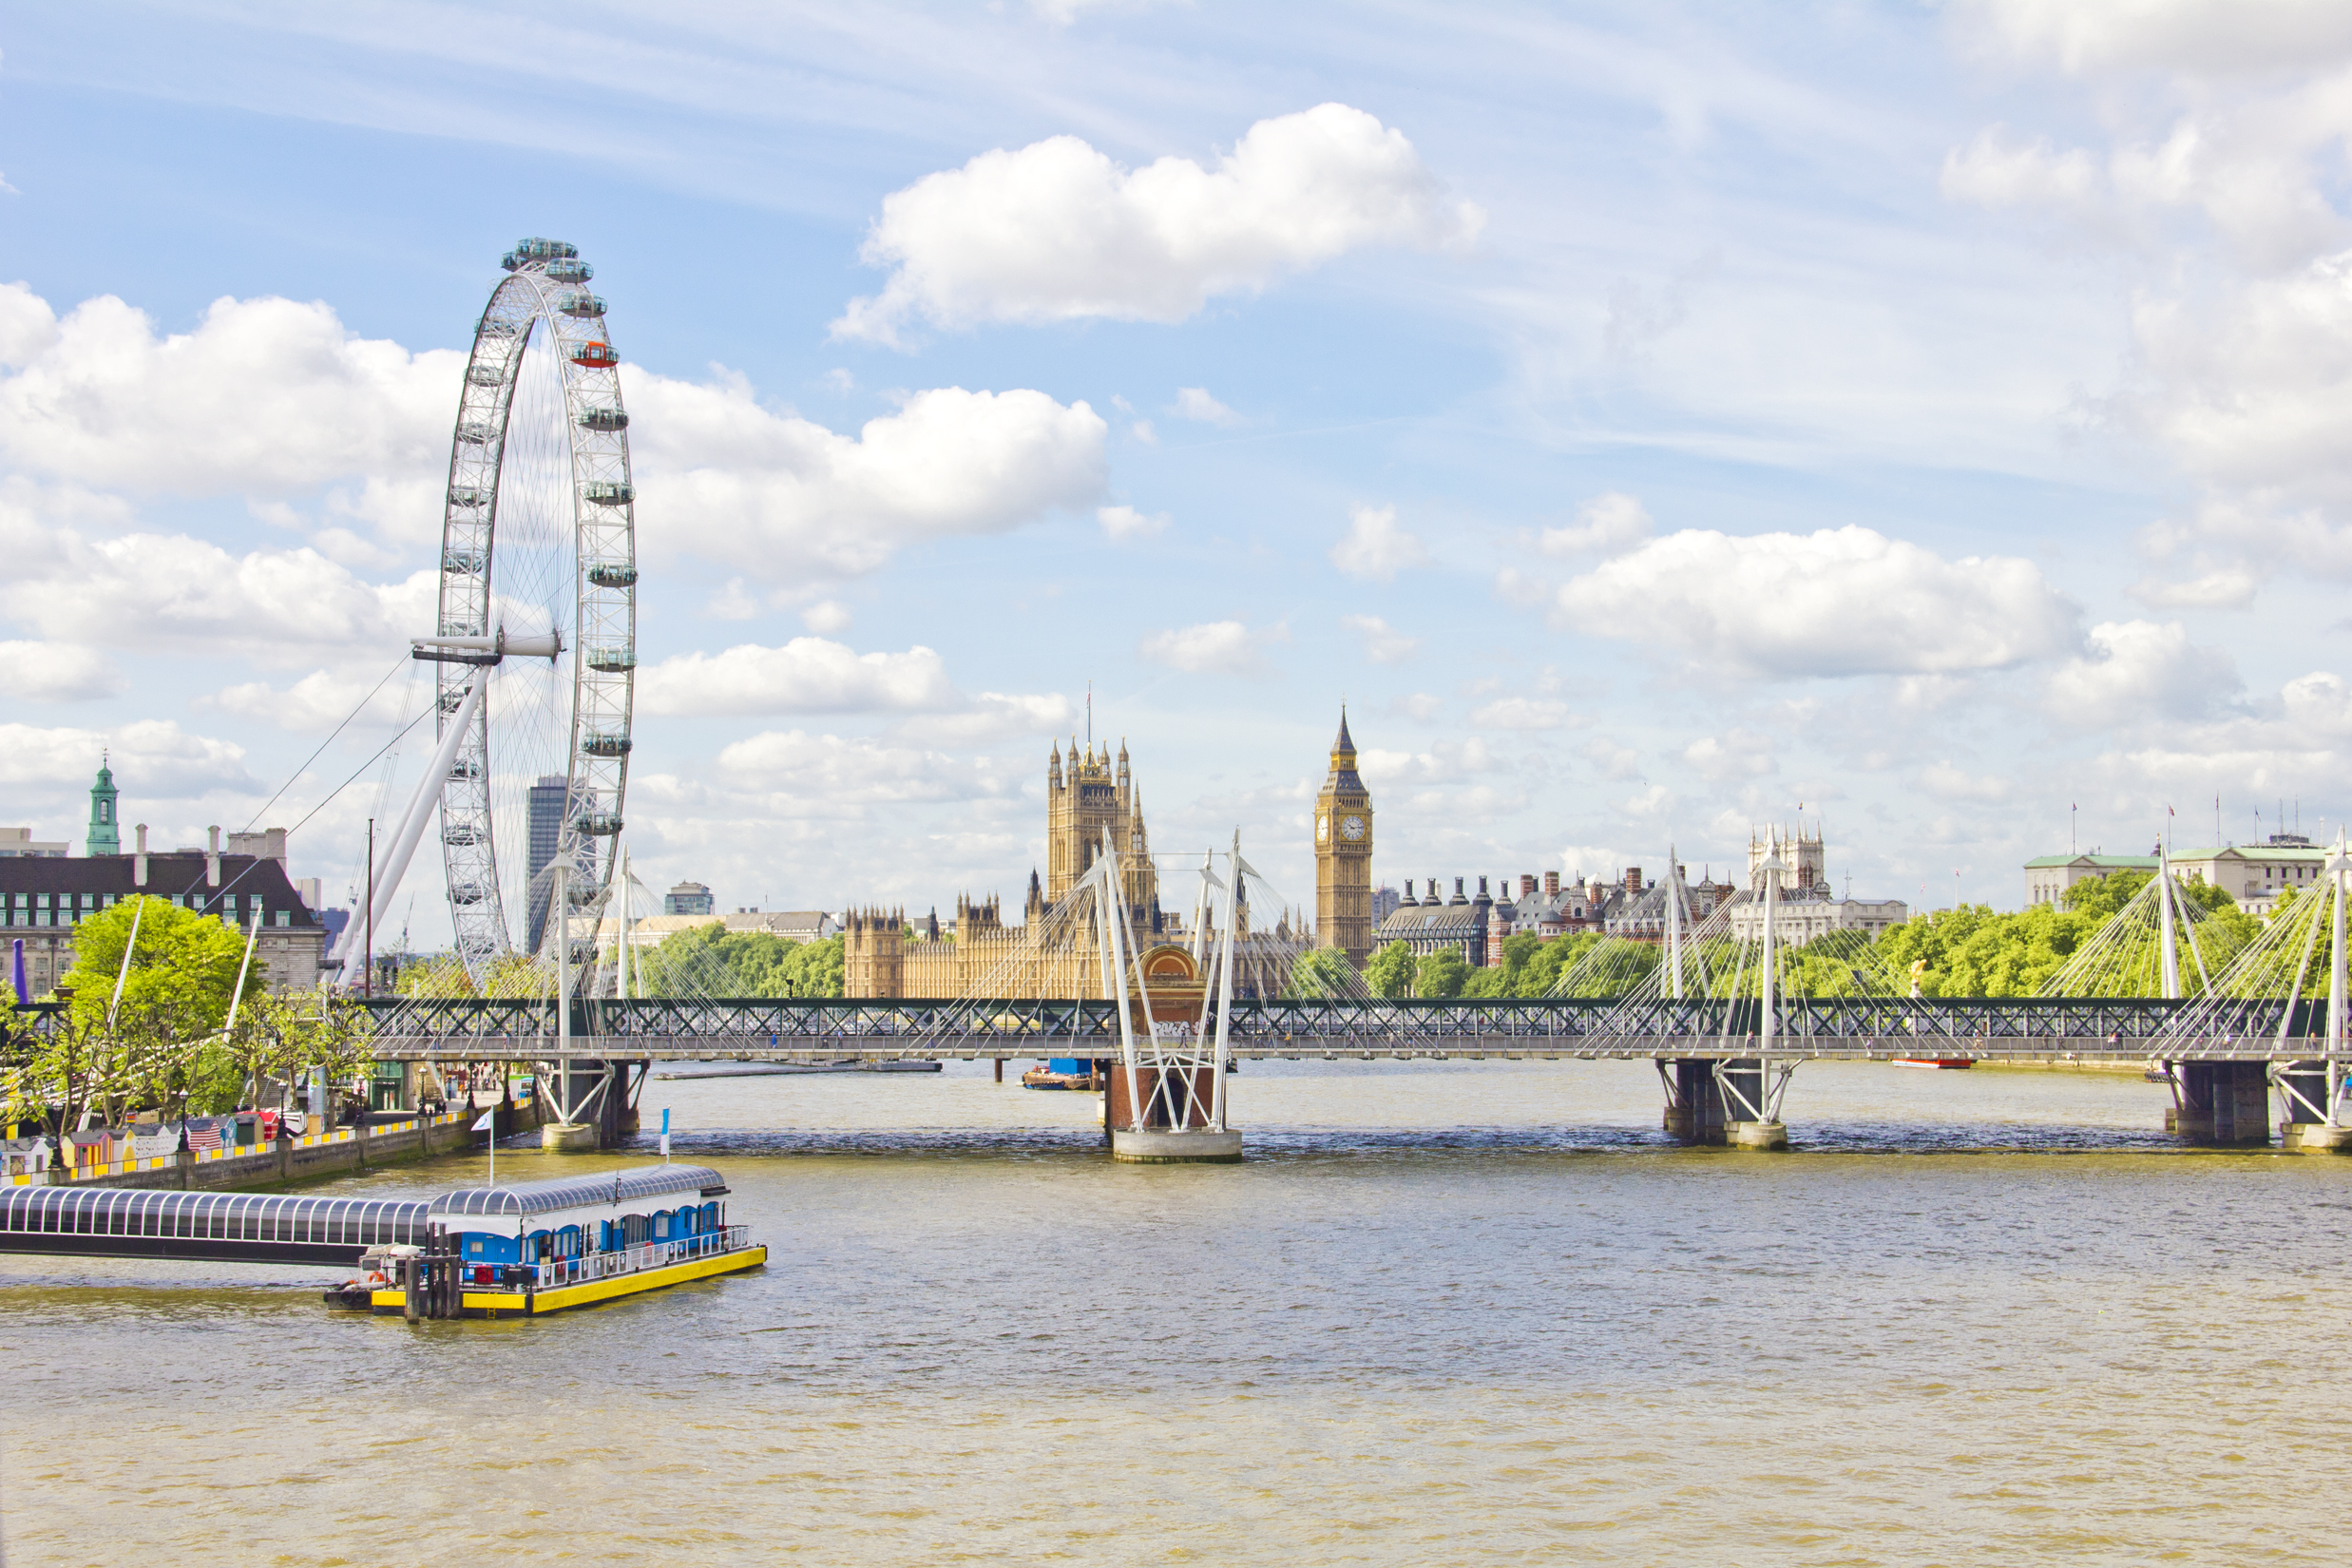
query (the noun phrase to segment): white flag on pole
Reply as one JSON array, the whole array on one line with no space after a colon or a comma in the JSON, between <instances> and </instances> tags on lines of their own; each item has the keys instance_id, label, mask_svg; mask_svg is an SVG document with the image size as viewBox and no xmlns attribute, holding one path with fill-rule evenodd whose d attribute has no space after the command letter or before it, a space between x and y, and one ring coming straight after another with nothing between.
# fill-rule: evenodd
<instances>
[{"instance_id":1,"label":"white flag on pole","mask_svg":"<svg viewBox=\"0 0 2352 1568\"><path fill-rule=\"evenodd\" d=\"M495 1109L489 1111L486 1111L476 1122L472 1124L471 1130L482 1131L494 1129Z\"/></svg>"}]
</instances>

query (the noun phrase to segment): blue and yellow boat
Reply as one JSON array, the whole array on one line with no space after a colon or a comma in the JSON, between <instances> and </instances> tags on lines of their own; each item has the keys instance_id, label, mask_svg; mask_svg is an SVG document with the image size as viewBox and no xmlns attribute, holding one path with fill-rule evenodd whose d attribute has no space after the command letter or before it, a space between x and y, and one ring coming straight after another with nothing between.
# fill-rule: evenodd
<instances>
[{"instance_id":1,"label":"blue and yellow boat","mask_svg":"<svg viewBox=\"0 0 2352 1568\"><path fill-rule=\"evenodd\" d=\"M366 1277L328 1296L356 1305L361 1292L373 1313L423 1317L536 1316L764 1266L768 1249L752 1241L747 1228L727 1223L724 1178L709 1167L664 1163L506 1186L454 1190L431 1199L427 1208L424 1247L387 1247L370 1252Z\"/></svg>"}]
</instances>

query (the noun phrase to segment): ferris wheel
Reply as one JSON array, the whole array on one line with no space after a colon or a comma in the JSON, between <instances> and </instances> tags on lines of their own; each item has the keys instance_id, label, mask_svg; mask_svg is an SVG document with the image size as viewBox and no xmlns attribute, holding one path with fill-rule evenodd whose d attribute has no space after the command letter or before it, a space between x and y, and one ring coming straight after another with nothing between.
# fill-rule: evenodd
<instances>
[{"instance_id":1,"label":"ferris wheel","mask_svg":"<svg viewBox=\"0 0 2352 1568\"><path fill-rule=\"evenodd\" d=\"M559 897L574 908L596 902L610 879L625 803L636 659L634 512L627 425L602 299L588 289L593 271L568 242L526 239L501 259L506 272L477 323L454 425L445 502L435 630L414 640L413 657L435 662L438 744L376 884L373 914L381 923L411 855L437 811L455 950L476 981L507 954L537 954L567 927L552 907Z\"/></svg>"}]
</instances>

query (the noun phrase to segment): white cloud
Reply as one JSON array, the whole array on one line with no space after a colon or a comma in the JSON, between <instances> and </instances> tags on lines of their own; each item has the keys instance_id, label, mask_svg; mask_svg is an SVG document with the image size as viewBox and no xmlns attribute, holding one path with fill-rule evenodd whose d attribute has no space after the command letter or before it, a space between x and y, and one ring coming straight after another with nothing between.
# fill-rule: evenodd
<instances>
[{"instance_id":1,"label":"white cloud","mask_svg":"<svg viewBox=\"0 0 2352 1568\"><path fill-rule=\"evenodd\" d=\"M1639 755L1635 751L1609 739L1597 737L1583 746L1583 753L1592 763L1599 776L1609 781L1624 781L1637 776L1639 772Z\"/></svg>"},{"instance_id":2,"label":"white cloud","mask_svg":"<svg viewBox=\"0 0 2352 1568\"><path fill-rule=\"evenodd\" d=\"M355 721L365 726L395 727L408 716L402 705L413 696L400 680L386 681L323 669L307 674L282 692L264 682L239 683L197 700L199 705L294 732L332 730L366 704Z\"/></svg>"},{"instance_id":3,"label":"white cloud","mask_svg":"<svg viewBox=\"0 0 2352 1568\"><path fill-rule=\"evenodd\" d=\"M388 562L354 527L411 551L438 537L452 408L466 356L355 337L326 305L273 298L216 300L192 333L163 334L146 316L113 296L86 300L61 319L24 285L0 285L0 460L20 472L138 494L239 495L267 522L311 530L315 546L336 561L380 569ZM1091 507L1104 490L1106 425L1082 401L1066 407L1037 391L921 390L851 437L760 403L742 377L722 373L707 384L676 380L625 366L640 500L641 546L651 555L685 549L731 565L752 560L770 577L846 576L874 569L901 548L930 539L1007 531L1054 509ZM326 492L313 516L288 504Z\"/></svg>"},{"instance_id":4,"label":"white cloud","mask_svg":"<svg viewBox=\"0 0 2352 1568\"><path fill-rule=\"evenodd\" d=\"M1007 786L1002 772L989 765L939 751L891 746L870 739L793 731L763 733L731 744L720 752L718 765L731 785L758 794L775 810L841 813L868 805L971 800L1004 793Z\"/></svg>"},{"instance_id":5,"label":"white cloud","mask_svg":"<svg viewBox=\"0 0 2352 1568\"><path fill-rule=\"evenodd\" d=\"M1615 555L1637 545L1653 534L1653 520L1637 498L1612 491L1584 502L1570 525L1542 530L1539 543L1543 554L1557 556L1593 554ZM1511 597L1513 587L1505 587L1505 598Z\"/></svg>"},{"instance_id":6,"label":"white cloud","mask_svg":"<svg viewBox=\"0 0 2352 1568\"><path fill-rule=\"evenodd\" d=\"M2314 67L2352 57L2352 13L2335 0L1963 0L1954 12L1980 42L2027 59L2046 60L2075 74L2113 67L2150 67L2197 72Z\"/></svg>"},{"instance_id":7,"label":"white cloud","mask_svg":"<svg viewBox=\"0 0 2352 1568\"><path fill-rule=\"evenodd\" d=\"M1482 705L1469 715L1469 723L1476 728L1519 731L1550 730L1583 721L1562 700L1543 698L1514 697L1497 699Z\"/></svg>"},{"instance_id":8,"label":"white cloud","mask_svg":"<svg viewBox=\"0 0 2352 1568\"><path fill-rule=\"evenodd\" d=\"M901 326L917 316L947 328L993 321L1039 323L1094 317L1175 323L1219 296L1258 291L1279 278L1367 245L1444 246L1467 241L1483 220L1477 208L1452 199L1401 133L1345 105L1326 104L1310 110L1257 122L1213 169L1173 155L1131 172L1073 135L1057 136L1016 150L993 150L889 195L861 253L868 264L894 269L878 296L854 299L833 326L834 335L896 343Z\"/></svg>"},{"instance_id":9,"label":"white cloud","mask_svg":"<svg viewBox=\"0 0 2352 1568\"><path fill-rule=\"evenodd\" d=\"M1670 813L1676 803L1676 798L1664 785L1653 784L1645 790L1616 803L1617 810L1629 815L1655 819Z\"/></svg>"},{"instance_id":10,"label":"white cloud","mask_svg":"<svg viewBox=\"0 0 2352 1568\"><path fill-rule=\"evenodd\" d=\"M1163 631L1146 636L1138 642L1138 653L1144 660L1187 673L1252 676L1265 673L1267 667L1262 651L1270 642L1289 641L1287 626L1280 624L1255 632L1240 621L1227 620Z\"/></svg>"},{"instance_id":11,"label":"white cloud","mask_svg":"<svg viewBox=\"0 0 2352 1568\"><path fill-rule=\"evenodd\" d=\"M10 577L0 581L0 606L52 640L217 654L232 651L276 667L316 661L322 653L358 647L392 650L430 621L439 574L426 570L394 584L370 584L311 548L251 551L238 557L211 543L181 535L138 534L92 541L66 529L18 531Z\"/></svg>"},{"instance_id":12,"label":"white cloud","mask_svg":"<svg viewBox=\"0 0 2352 1568\"><path fill-rule=\"evenodd\" d=\"M2104 729L2155 719L2203 717L2240 693L2242 684L2229 656L2222 650L2193 645L2181 622L2130 621L2098 623L2088 633L2088 652L2054 671L2048 684L2048 702L2053 714L2068 723Z\"/></svg>"},{"instance_id":13,"label":"white cloud","mask_svg":"<svg viewBox=\"0 0 2352 1568\"><path fill-rule=\"evenodd\" d=\"M2341 418L2352 381L2352 252L2319 258L2286 277L2251 282L2219 306L2201 308L2178 299L2143 299L2133 311L2133 328L2150 383L2110 404L2121 422L2162 444L2194 475L2217 487L2342 505L2352 502L2352 457L2342 438Z\"/></svg>"},{"instance_id":14,"label":"white cloud","mask_svg":"<svg viewBox=\"0 0 2352 1568\"><path fill-rule=\"evenodd\" d=\"M1144 419L1136 419L1131 423L1130 433L1135 439L1148 446L1157 446L1159 441L1155 428L1151 421Z\"/></svg>"},{"instance_id":15,"label":"white cloud","mask_svg":"<svg viewBox=\"0 0 2352 1568\"><path fill-rule=\"evenodd\" d=\"M1373 662L1383 664L1397 664L1408 659L1420 648L1422 640L1403 634L1390 627L1383 618L1373 616L1348 615L1341 618L1341 626L1361 636L1365 656Z\"/></svg>"},{"instance_id":16,"label":"white cloud","mask_svg":"<svg viewBox=\"0 0 2352 1568\"><path fill-rule=\"evenodd\" d=\"M927 716L903 722L897 729L902 737L933 743L965 746L989 745L1017 736L1056 734L1072 724L1078 710L1069 698L1059 694L1005 694L977 693L965 712Z\"/></svg>"},{"instance_id":17,"label":"white cloud","mask_svg":"<svg viewBox=\"0 0 2352 1568\"><path fill-rule=\"evenodd\" d=\"M1993 802L2007 798L2010 793L2009 781L1997 775L1976 775L1957 767L1947 758L1922 768L1919 774L1920 786L1929 794L1941 799Z\"/></svg>"},{"instance_id":18,"label":"white cloud","mask_svg":"<svg viewBox=\"0 0 2352 1568\"><path fill-rule=\"evenodd\" d=\"M718 562L751 564L769 579L850 576L876 570L903 547L935 539L1007 532L1051 510L1090 507L1106 488L1105 424L1083 401L1065 406L1036 391L973 392L953 388L915 392L896 412L869 421L854 439L759 404L739 381L697 384L641 374L627 381L643 496L638 507L643 546L692 551Z\"/></svg>"},{"instance_id":19,"label":"white cloud","mask_svg":"<svg viewBox=\"0 0 2352 1568\"><path fill-rule=\"evenodd\" d=\"M1680 648L1702 669L1775 679L1888 673L1941 673L2003 667L2065 651L2074 644L2078 611L2050 586L2036 564L2018 558L1973 557L1953 561L1857 526L1803 536L1778 533L1741 537L1691 529L1658 539L1569 582L1557 594L1555 621L1580 631Z\"/></svg>"},{"instance_id":20,"label":"white cloud","mask_svg":"<svg viewBox=\"0 0 2352 1568\"><path fill-rule=\"evenodd\" d=\"M1484 740L1474 736L1459 742L1442 741L1420 753L1363 747L1359 752L1359 771L1367 781L1380 784L1440 783L1477 777L1498 770L1501 765Z\"/></svg>"},{"instance_id":21,"label":"white cloud","mask_svg":"<svg viewBox=\"0 0 2352 1568\"><path fill-rule=\"evenodd\" d=\"M248 794L260 788L242 764L243 750L234 743L185 734L171 720L135 720L112 730L38 727L0 722L0 784L86 789L104 752L108 753L119 780L157 780L147 794L163 798L185 799L214 788Z\"/></svg>"},{"instance_id":22,"label":"white cloud","mask_svg":"<svg viewBox=\"0 0 2352 1568\"><path fill-rule=\"evenodd\" d=\"M1226 428L1244 423L1240 415L1208 392L1205 388L1188 387L1179 389L1176 402L1171 411L1181 418Z\"/></svg>"},{"instance_id":23,"label":"white cloud","mask_svg":"<svg viewBox=\"0 0 2352 1568\"><path fill-rule=\"evenodd\" d=\"M0 671L4 671L9 694L22 700L51 702L77 701L119 695L128 684L122 672L94 649L70 643L14 641L0 642Z\"/></svg>"},{"instance_id":24,"label":"white cloud","mask_svg":"<svg viewBox=\"0 0 2352 1568\"><path fill-rule=\"evenodd\" d=\"M1351 524L1348 534L1329 550L1329 558L1343 574L1364 580L1391 581L1399 571L1426 565L1429 559L1418 537L1396 526L1396 508L1359 506L1351 509Z\"/></svg>"},{"instance_id":25,"label":"white cloud","mask_svg":"<svg viewBox=\"0 0 2352 1568\"><path fill-rule=\"evenodd\" d=\"M1682 760L1711 783L1718 787L1775 773L1779 767L1769 737L1733 727L1719 736L1707 736L1684 748Z\"/></svg>"},{"instance_id":26,"label":"white cloud","mask_svg":"<svg viewBox=\"0 0 2352 1568\"><path fill-rule=\"evenodd\" d=\"M902 653L859 654L843 644L813 636L796 638L780 648L745 643L713 656L698 652L674 657L639 671L636 700L639 711L650 716L737 714L764 715L946 711L963 704L937 652L920 645Z\"/></svg>"},{"instance_id":27,"label":"white cloud","mask_svg":"<svg viewBox=\"0 0 2352 1568\"><path fill-rule=\"evenodd\" d=\"M430 486L447 463L449 419L466 355L452 351L410 352L393 343L357 338L326 305L274 298L216 300L192 333L162 335L148 316L111 296L85 301L61 320L23 284L0 285L0 456L22 470L141 493L283 497L354 475L419 476Z\"/></svg>"},{"instance_id":28,"label":"white cloud","mask_svg":"<svg viewBox=\"0 0 2352 1568\"><path fill-rule=\"evenodd\" d=\"M1393 699L1389 706L1391 712L1415 721L1426 723L1434 720L1444 711L1445 705L1442 699L1431 694L1424 693L1412 693Z\"/></svg>"},{"instance_id":29,"label":"white cloud","mask_svg":"<svg viewBox=\"0 0 2352 1568\"><path fill-rule=\"evenodd\" d=\"M2046 137L2026 141L2012 135L2004 124L1985 126L1967 145L1948 152L1940 176L1940 187L1945 198L1988 206L2045 206L2086 211L2103 204L2106 194L2104 171L2089 152L2079 148L2058 151Z\"/></svg>"},{"instance_id":30,"label":"white cloud","mask_svg":"<svg viewBox=\"0 0 2352 1568\"><path fill-rule=\"evenodd\" d=\"M1143 514L1128 505L1100 507L1097 512L1098 522L1110 538L1122 541L1147 538L1163 531L1171 521L1169 514Z\"/></svg>"},{"instance_id":31,"label":"white cloud","mask_svg":"<svg viewBox=\"0 0 2352 1568\"><path fill-rule=\"evenodd\" d=\"M853 615L848 607L833 600L823 600L803 609L800 614L804 623L811 632L821 635L830 635L845 629L852 622Z\"/></svg>"}]
</instances>

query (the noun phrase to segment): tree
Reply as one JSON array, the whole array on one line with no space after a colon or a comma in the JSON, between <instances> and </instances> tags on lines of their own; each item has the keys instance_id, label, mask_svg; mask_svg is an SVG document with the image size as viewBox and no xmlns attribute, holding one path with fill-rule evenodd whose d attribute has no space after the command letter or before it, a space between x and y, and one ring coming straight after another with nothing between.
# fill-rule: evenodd
<instances>
[{"instance_id":1,"label":"tree","mask_svg":"<svg viewBox=\"0 0 2352 1568\"><path fill-rule=\"evenodd\" d=\"M1414 976L1414 961L1407 945L1401 941L1393 941L1373 954L1367 964L1365 979L1374 994L1384 998L1401 998L1410 994Z\"/></svg>"},{"instance_id":2,"label":"tree","mask_svg":"<svg viewBox=\"0 0 2352 1568\"><path fill-rule=\"evenodd\" d=\"M151 895L136 895L82 922L76 930L76 963L67 975L69 1029L62 1031L52 1061L61 1089L81 1085L80 1103L69 1107L68 1121L77 1123L86 1108L95 1105L111 1124L137 1108L175 1109L183 1105L206 1045L216 1045L241 977L247 997L262 991L261 977L245 966L245 939L233 927Z\"/></svg>"},{"instance_id":3,"label":"tree","mask_svg":"<svg viewBox=\"0 0 2352 1568\"><path fill-rule=\"evenodd\" d=\"M1471 972L1470 967L1459 954L1449 949L1442 949L1421 959L1415 970L1414 994L1424 998L1450 998L1460 995Z\"/></svg>"},{"instance_id":4,"label":"tree","mask_svg":"<svg viewBox=\"0 0 2352 1568\"><path fill-rule=\"evenodd\" d=\"M1284 995L1289 998L1335 999L1345 998L1357 990L1357 975L1344 953L1335 948L1318 947L1301 952L1294 961Z\"/></svg>"},{"instance_id":5,"label":"tree","mask_svg":"<svg viewBox=\"0 0 2352 1568\"><path fill-rule=\"evenodd\" d=\"M844 943L840 936L802 945L770 932L730 932L721 922L714 922L675 933L643 954L646 989L652 994L760 998L796 996L837 997L844 991Z\"/></svg>"}]
</instances>

